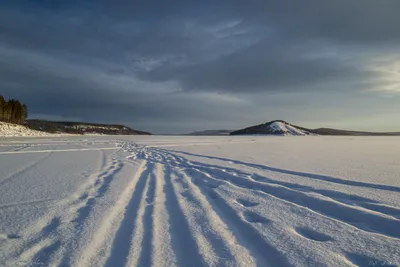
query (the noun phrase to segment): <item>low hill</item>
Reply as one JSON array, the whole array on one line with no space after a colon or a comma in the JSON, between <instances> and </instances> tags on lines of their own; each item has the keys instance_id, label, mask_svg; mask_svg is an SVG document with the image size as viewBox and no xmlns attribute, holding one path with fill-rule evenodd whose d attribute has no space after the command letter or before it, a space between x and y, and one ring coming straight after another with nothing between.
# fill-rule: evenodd
<instances>
[{"instance_id":1,"label":"low hill","mask_svg":"<svg viewBox=\"0 0 400 267\"><path fill-rule=\"evenodd\" d=\"M94 123L72 122L57 122L42 120L27 120L25 124L27 127L33 130L59 134L61 133L74 134L93 134L116 135L150 135L150 133L142 131L132 129L123 125L118 125L98 124Z\"/></svg>"},{"instance_id":2,"label":"low hill","mask_svg":"<svg viewBox=\"0 0 400 267\"><path fill-rule=\"evenodd\" d=\"M222 136L231 135L229 134L233 131L231 130L206 130L202 131L198 131L187 134L185 135L200 136Z\"/></svg>"},{"instance_id":3,"label":"low hill","mask_svg":"<svg viewBox=\"0 0 400 267\"><path fill-rule=\"evenodd\" d=\"M258 125L231 132L231 135L251 135L255 134L264 135L285 135L298 136L311 135L315 134L309 130L293 125L281 120L277 120Z\"/></svg>"},{"instance_id":4,"label":"low hill","mask_svg":"<svg viewBox=\"0 0 400 267\"><path fill-rule=\"evenodd\" d=\"M327 128L318 128L311 131L313 132L320 135L330 135L359 136L400 136L400 132L370 132L356 131L342 130Z\"/></svg>"},{"instance_id":5,"label":"low hill","mask_svg":"<svg viewBox=\"0 0 400 267\"><path fill-rule=\"evenodd\" d=\"M235 131L231 132L231 135L290 135L294 136L315 135L325 135L348 136L400 136L400 132L372 132L354 131L333 129L327 128L309 129L291 124L281 120L273 121L258 125L249 127Z\"/></svg>"}]
</instances>

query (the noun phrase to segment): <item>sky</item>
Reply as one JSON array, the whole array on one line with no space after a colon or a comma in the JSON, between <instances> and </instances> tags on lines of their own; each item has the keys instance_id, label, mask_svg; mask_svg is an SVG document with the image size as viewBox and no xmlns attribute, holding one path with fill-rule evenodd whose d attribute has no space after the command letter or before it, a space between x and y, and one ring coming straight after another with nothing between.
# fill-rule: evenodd
<instances>
[{"instance_id":1,"label":"sky","mask_svg":"<svg viewBox=\"0 0 400 267\"><path fill-rule=\"evenodd\" d=\"M117 0L113 1L57 0L5 0L0 2L0 94L26 102L32 119L66 120L120 124L155 133L182 133L210 129L237 129L278 119L309 128L327 127L357 130L382 131L400 131L400 4L399 0L217 0L196 1L192 0Z\"/></svg>"}]
</instances>

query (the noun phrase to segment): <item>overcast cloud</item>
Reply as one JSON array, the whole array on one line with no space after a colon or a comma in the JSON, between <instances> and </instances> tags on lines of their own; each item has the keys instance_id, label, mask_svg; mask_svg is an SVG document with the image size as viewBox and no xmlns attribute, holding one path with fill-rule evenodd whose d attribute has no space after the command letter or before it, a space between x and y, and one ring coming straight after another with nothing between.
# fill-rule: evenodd
<instances>
[{"instance_id":1,"label":"overcast cloud","mask_svg":"<svg viewBox=\"0 0 400 267\"><path fill-rule=\"evenodd\" d=\"M306 0L247 0L195 1L191 0L103 1L87 1L27 0L23 1L0 1L0 95L21 99L29 105L31 118L40 118L126 124L134 128L159 133L180 133L209 129L235 129L275 119L281 119L307 127L331 127L383 131L400 130L400 42L400 1L354 0L350 1Z\"/></svg>"}]
</instances>

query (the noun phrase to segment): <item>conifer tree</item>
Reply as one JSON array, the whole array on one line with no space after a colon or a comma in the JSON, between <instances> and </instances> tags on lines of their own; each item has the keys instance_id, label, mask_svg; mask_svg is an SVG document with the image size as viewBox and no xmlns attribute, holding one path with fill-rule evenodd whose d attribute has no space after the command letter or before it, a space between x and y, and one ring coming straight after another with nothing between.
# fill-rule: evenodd
<instances>
[{"instance_id":1,"label":"conifer tree","mask_svg":"<svg viewBox=\"0 0 400 267\"><path fill-rule=\"evenodd\" d=\"M3 121L4 120L4 116L5 102L6 102L3 96L0 95L0 121Z\"/></svg>"},{"instance_id":2,"label":"conifer tree","mask_svg":"<svg viewBox=\"0 0 400 267\"><path fill-rule=\"evenodd\" d=\"M2 121L19 124L23 124L26 119L27 119L28 115L28 110L26 105L15 99L10 99L6 101L3 96L0 96L0 121Z\"/></svg>"},{"instance_id":3,"label":"conifer tree","mask_svg":"<svg viewBox=\"0 0 400 267\"><path fill-rule=\"evenodd\" d=\"M22 105L23 113L23 120L25 121L28 117L28 109L26 104L24 104Z\"/></svg>"}]
</instances>

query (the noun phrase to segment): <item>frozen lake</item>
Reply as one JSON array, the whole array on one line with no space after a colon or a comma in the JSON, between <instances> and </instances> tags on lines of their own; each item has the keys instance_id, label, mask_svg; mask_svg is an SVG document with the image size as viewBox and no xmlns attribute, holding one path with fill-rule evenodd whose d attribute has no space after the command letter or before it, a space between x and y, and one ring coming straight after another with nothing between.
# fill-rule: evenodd
<instances>
[{"instance_id":1,"label":"frozen lake","mask_svg":"<svg viewBox=\"0 0 400 267\"><path fill-rule=\"evenodd\" d=\"M42 138L0 138L0 266L254 266L400 266L400 137L326 137L319 136L297 137L249 136L223 137L143 136L74 137Z\"/></svg>"}]
</instances>

